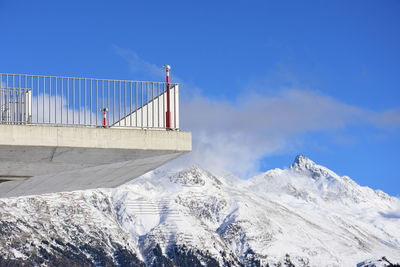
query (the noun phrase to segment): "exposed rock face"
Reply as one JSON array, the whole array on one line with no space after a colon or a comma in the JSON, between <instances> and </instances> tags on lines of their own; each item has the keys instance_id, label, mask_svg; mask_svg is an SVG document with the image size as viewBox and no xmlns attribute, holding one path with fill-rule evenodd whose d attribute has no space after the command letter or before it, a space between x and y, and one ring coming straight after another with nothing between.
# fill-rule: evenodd
<instances>
[{"instance_id":1,"label":"exposed rock face","mask_svg":"<svg viewBox=\"0 0 400 267\"><path fill-rule=\"evenodd\" d=\"M116 189L83 191L4 199L0 199L0 266L356 266L385 266L385 262L380 260L384 255L393 262L400 261L400 216L396 216L400 200L382 192L359 186L348 177L342 177L303 156L298 156L292 166L285 170L275 169L248 180L239 180L216 176L198 167L193 167L179 171L155 171Z\"/></svg>"}]
</instances>

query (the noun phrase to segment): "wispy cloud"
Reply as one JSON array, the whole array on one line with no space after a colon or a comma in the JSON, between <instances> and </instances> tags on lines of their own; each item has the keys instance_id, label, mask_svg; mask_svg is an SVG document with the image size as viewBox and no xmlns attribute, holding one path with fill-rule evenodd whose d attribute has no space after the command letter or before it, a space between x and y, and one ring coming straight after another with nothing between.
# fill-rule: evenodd
<instances>
[{"instance_id":1,"label":"wispy cloud","mask_svg":"<svg viewBox=\"0 0 400 267\"><path fill-rule=\"evenodd\" d=\"M386 110L382 112L370 112L368 118L371 124L372 124L380 128L383 128L396 129L400 127L400 109L392 109L390 110Z\"/></svg>"},{"instance_id":2,"label":"wispy cloud","mask_svg":"<svg viewBox=\"0 0 400 267\"><path fill-rule=\"evenodd\" d=\"M127 62L131 71L134 73L140 74L144 74L144 75L157 80L164 80L165 74L161 66L151 63L148 62L139 57L137 53L131 50L122 48L114 44L113 48L117 54Z\"/></svg>"},{"instance_id":3,"label":"wispy cloud","mask_svg":"<svg viewBox=\"0 0 400 267\"><path fill-rule=\"evenodd\" d=\"M328 132L335 131L358 125L368 125L383 129L392 128L400 128L400 113L393 111L375 112L347 104L333 98L308 90L293 89L285 90L274 96L266 96L254 94L239 98L234 102L224 102L211 100L201 96L196 97L182 103L182 125L193 131L195 142L192 157L194 161L207 165L208 167L225 168L241 175L252 174L259 169L258 163L261 158L265 156L283 152L297 145L297 143L305 134L313 132Z\"/></svg>"},{"instance_id":4,"label":"wispy cloud","mask_svg":"<svg viewBox=\"0 0 400 267\"><path fill-rule=\"evenodd\" d=\"M181 102L181 124L183 128L193 132L193 152L179 161L199 164L214 170L226 169L242 176L251 175L258 171L260 159L266 156L287 151L301 142L305 134L315 132L331 132L359 125L367 125L382 128L400 128L400 112L396 110L377 112L346 104L338 100L311 90L297 89L279 90L277 94L268 96L263 94L249 93L243 96L238 96L235 101L224 101L207 98L200 93L195 94ZM130 65L138 67L142 66L144 71L155 72L155 65L146 62L133 53ZM131 67L131 71L137 71L136 67ZM187 88L183 90L191 90Z\"/></svg>"}]
</instances>

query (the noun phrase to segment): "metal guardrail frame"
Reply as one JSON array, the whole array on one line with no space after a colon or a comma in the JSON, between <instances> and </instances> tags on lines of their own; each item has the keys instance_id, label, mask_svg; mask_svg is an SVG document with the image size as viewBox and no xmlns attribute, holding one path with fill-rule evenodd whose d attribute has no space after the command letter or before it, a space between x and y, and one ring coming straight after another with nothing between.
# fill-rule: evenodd
<instances>
[{"instance_id":1,"label":"metal guardrail frame","mask_svg":"<svg viewBox=\"0 0 400 267\"><path fill-rule=\"evenodd\" d=\"M0 87L0 124L25 124L30 123L31 119L31 90L23 88L12 88Z\"/></svg>"},{"instance_id":2,"label":"metal guardrail frame","mask_svg":"<svg viewBox=\"0 0 400 267\"><path fill-rule=\"evenodd\" d=\"M0 96L0 102L3 106L13 104L14 110L6 116L16 117L7 121L0 120L0 124L32 124L64 126L109 127L149 129L166 129L166 91L169 87L171 107L171 129L179 130L179 85L174 83L101 79L65 77L19 74L6 74L0 73L0 91L4 94ZM19 100L14 103L8 103L16 91Z\"/></svg>"}]
</instances>

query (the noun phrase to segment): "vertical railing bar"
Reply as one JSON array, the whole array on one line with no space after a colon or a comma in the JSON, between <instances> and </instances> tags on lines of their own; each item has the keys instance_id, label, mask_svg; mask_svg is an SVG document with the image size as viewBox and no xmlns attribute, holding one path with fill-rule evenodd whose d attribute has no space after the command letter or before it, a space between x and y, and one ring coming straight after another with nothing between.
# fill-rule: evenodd
<instances>
[{"instance_id":1,"label":"vertical railing bar","mask_svg":"<svg viewBox=\"0 0 400 267\"><path fill-rule=\"evenodd\" d=\"M176 123L178 114L176 113L176 109L177 101L179 101L176 97L176 93L177 87L175 86L177 86L175 83L174 88L174 127L176 131L178 128L177 124Z\"/></svg>"},{"instance_id":2,"label":"vertical railing bar","mask_svg":"<svg viewBox=\"0 0 400 267\"><path fill-rule=\"evenodd\" d=\"M27 93L27 76L25 75L23 75L21 79L22 79L21 90L21 124L26 124L26 109L25 100Z\"/></svg>"},{"instance_id":3,"label":"vertical railing bar","mask_svg":"<svg viewBox=\"0 0 400 267\"><path fill-rule=\"evenodd\" d=\"M155 120L154 115L154 84L152 81L151 86L151 90L152 94L151 98L152 104L152 126L154 129L154 118Z\"/></svg>"},{"instance_id":4,"label":"vertical railing bar","mask_svg":"<svg viewBox=\"0 0 400 267\"><path fill-rule=\"evenodd\" d=\"M34 78L32 75L30 81L32 82L30 83L31 87L31 98L32 98L30 103L30 107L28 108L31 108L31 123L33 123L34 122L33 117L33 108L34 110L33 106L34 102L33 104L34 94ZM29 109L28 111L28 119L29 117ZM37 114L37 111L34 113Z\"/></svg>"},{"instance_id":5,"label":"vertical railing bar","mask_svg":"<svg viewBox=\"0 0 400 267\"><path fill-rule=\"evenodd\" d=\"M119 81L118 92L118 114L119 126L121 126L121 81Z\"/></svg>"},{"instance_id":6,"label":"vertical railing bar","mask_svg":"<svg viewBox=\"0 0 400 267\"><path fill-rule=\"evenodd\" d=\"M86 85L87 79L83 79L84 87L83 85L84 89L83 88L84 95L84 102L83 104L84 108L84 124L86 127Z\"/></svg>"},{"instance_id":7,"label":"vertical railing bar","mask_svg":"<svg viewBox=\"0 0 400 267\"><path fill-rule=\"evenodd\" d=\"M4 118L5 108L5 104L2 102L4 102L5 92L5 87L3 90L3 74L0 74L0 84L1 88L0 95L0 106L2 109L1 113L1 117L0 119L2 123L5 123Z\"/></svg>"},{"instance_id":8,"label":"vertical railing bar","mask_svg":"<svg viewBox=\"0 0 400 267\"><path fill-rule=\"evenodd\" d=\"M92 112L93 114L92 107L92 88L93 90L92 86L93 80L91 79L89 80L90 84L90 125L94 124L93 123L92 118Z\"/></svg>"},{"instance_id":9,"label":"vertical railing bar","mask_svg":"<svg viewBox=\"0 0 400 267\"><path fill-rule=\"evenodd\" d=\"M3 118L4 115L3 106L4 108L3 103L3 75L4 74L0 73L0 123L4 123Z\"/></svg>"},{"instance_id":10,"label":"vertical railing bar","mask_svg":"<svg viewBox=\"0 0 400 267\"><path fill-rule=\"evenodd\" d=\"M23 124L23 112L24 108L23 93L25 91L24 89L20 89L19 92L19 104L18 102L19 110L19 116L18 121L19 119L19 124ZM22 82L21 80L20 88L22 88ZM22 81L22 76L20 76L20 77Z\"/></svg>"},{"instance_id":11,"label":"vertical railing bar","mask_svg":"<svg viewBox=\"0 0 400 267\"><path fill-rule=\"evenodd\" d=\"M75 103L76 101L75 96L76 92L75 91L76 85L76 81L75 79L71 79L72 85L73 101L73 110L72 108L73 114L72 113L73 117L72 125L75 125Z\"/></svg>"},{"instance_id":12,"label":"vertical railing bar","mask_svg":"<svg viewBox=\"0 0 400 267\"><path fill-rule=\"evenodd\" d=\"M96 114L95 112L96 116L96 127L99 126L98 121L98 111L99 113L98 104L98 80L96 80Z\"/></svg>"},{"instance_id":13,"label":"vertical railing bar","mask_svg":"<svg viewBox=\"0 0 400 267\"><path fill-rule=\"evenodd\" d=\"M102 105L101 109L106 108L104 104L104 80L101 82L102 86L102 92L101 99ZM104 126L106 126L105 124Z\"/></svg>"},{"instance_id":14,"label":"vertical railing bar","mask_svg":"<svg viewBox=\"0 0 400 267\"><path fill-rule=\"evenodd\" d=\"M109 109L110 112L109 113L110 115L111 110L110 101L110 81L106 81L107 87L107 105ZM108 117L111 119L111 116ZM115 121L111 122L114 123L114 122ZM110 126L110 123L109 124Z\"/></svg>"},{"instance_id":15,"label":"vertical railing bar","mask_svg":"<svg viewBox=\"0 0 400 267\"><path fill-rule=\"evenodd\" d=\"M16 90L12 90L13 98L13 108L14 110L12 114L13 114L13 123L16 124L18 123L18 104L18 89L14 89ZM18 80L18 76L14 75L13 78L13 88L18 88L17 85ZM17 81L14 79L17 78Z\"/></svg>"},{"instance_id":16,"label":"vertical railing bar","mask_svg":"<svg viewBox=\"0 0 400 267\"><path fill-rule=\"evenodd\" d=\"M15 111L14 116L14 123L19 124L19 96L18 98L19 93L19 89L18 89L14 91L14 99L15 97L14 106ZM20 76L18 75L17 77L16 75L17 81L15 81L14 88L18 88L19 87L19 83L17 87L17 84L19 81Z\"/></svg>"},{"instance_id":17,"label":"vertical railing bar","mask_svg":"<svg viewBox=\"0 0 400 267\"><path fill-rule=\"evenodd\" d=\"M64 78L62 78L61 81L61 108L60 106L61 110L61 115L60 113L61 117L60 115L61 119L61 124L63 124L63 108L64 104L63 106L64 94Z\"/></svg>"},{"instance_id":18,"label":"vertical railing bar","mask_svg":"<svg viewBox=\"0 0 400 267\"><path fill-rule=\"evenodd\" d=\"M4 109L3 100L3 74L0 73L0 123L3 123L4 122L3 118L4 114L3 107Z\"/></svg>"},{"instance_id":19,"label":"vertical railing bar","mask_svg":"<svg viewBox=\"0 0 400 267\"><path fill-rule=\"evenodd\" d=\"M9 100L7 100L7 98L10 99L11 97L11 93L9 97L7 93L7 95L6 102L7 108L9 111L11 108L11 107L9 103L7 103L7 101L11 101ZM7 123L10 123L11 121L11 116L9 115L10 114L12 114L8 112L9 113L8 115L7 113L6 112L7 119ZM9 78L7 74L7 86L5 87L9 88L8 83Z\"/></svg>"},{"instance_id":20,"label":"vertical railing bar","mask_svg":"<svg viewBox=\"0 0 400 267\"><path fill-rule=\"evenodd\" d=\"M10 89L9 105L10 109L9 122L11 124L13 123L14 119L12 113L13 115L12 109L14 108L12 104L14 103L12 103L13 95L13 91L11 90ZM11 79L11 86L9 87L13 88L14 86L14 77L12 74Z\"/></svg>"},{"instance_id":21,"label":"vertical railing bar","mask_svg":"<svg viewBox=\"0 0 400 267\"><path fill-rule=\"evenodd\" d=\"M112 100L113 104L113 123L116 123L115 118L115 110L116 112L115 105L115 91L116 87L115 83L117 82L113 81L112 80L113 86L113 102Z\"/></svg>"},{"instance_id":22,"label":"vertical railing bar","mask_svg":"<svg viewBox=\"0 0 400 267\"><path fill-rule=\"evenodd\" d=\"M133 109L132 111L132 81L130 81L129 85L130 83L130 127L134 126L132 124Z\"/></svg>"},{"instance_id":23,"label":"vertical railing bar","mask_svg":"<svg viewBox=\"0 0 400 267\"><path fill-rule=\"evenodd\" d=\"M27 117L26 113L27 109L26 104L26 97L28 94L28 79L27 75L23 75L22 82L22 87L23 85L21 92L21 97L22 101L21 106L22 111L21 118L21 124L27 124Z\"/></svg>"},{"instance_id":24,"label":"vertical railing bar","mask_svg":"<svg viewBox=\"0 0 400 267\"><path fill-rule=\"evenodd\" d=\"M135 123L135 127L138 127L138 82L135 82L135 121L136 119Z\"/></svg>"},{"instance_id":25,"label":"vertical railing bar","mask_svg":"<svg viewBox=\"0 0 400 267\"><path fill-rule=\"evenodd\" d=\"M161 95L159 96L162 96L162 110L161 114L162 120L161 128L165 128L165 95L164 88L164 84L165 83L161 84Z\"/></svg>"},{"instance_id":26,"label":"vertical railing bar","mask_svg":"<svg viewBox=\"0 0 400 267\"><path fill-rule=\"evenodd\" d=\"M18 90L17 97L17 105L18 113L17 111L18 116L17 121L18 119L18 124L21 124L22 120L22 118L20 114L22 113L22 96L21 92L22 86L22 77L23 76L19 75L19 82L18 86L20 89Z\"/></svg>"},{"instance_id":27,"label":"vertical railing bar","mask_svg":"<svg viewBox=\"0 0 400 267\"><path fill-rule=\"evenodd\" d=\"M37 79L37 102L36 104L37 108L36 112L37 116L37 123L39 123L39 105L40 89L40 79L39 77L35 78Z\"/></svg>"},{"instance_id":28,"label":"vertical railing bar","mask_svg":"<svg viewBox=\"0 0 400 267\"><path fill-rule=\"evenodd\" d=\"M66 78L67 92L67 115L66 113L67 117L66 115L67 119L67 124L69 124L69 118L70 102L71 102L69 98L69 93L70 85L69 87L70 82L68 78Z\"/></svg>"},{"instance_id":29,"label":"vertical railing bar","mask_svg":"<svg viewBox=\"0 0 400 267\"><path fill-rule=\"evenodd\" d=\"M20 112L21 114L20 105L20 89L17 89L15 92L16 101L15 102L16 113L15 114L15 119L18 125L19 123L20 125ZM22 87L21 86L20 81L21 77L22 76L18 75L18 88Z\"/></svg>"},{"instance_id":30,"label":"vertical railing bar","mask_svg":"<svg viewBox=\"0 0 400 267\"><path fill-rule=\"evenodd\" d=\"M164 128L166 128L167 120L166 114L167 110L167 96L166 92L168 87L165 82L164 84L163 82L163 124Z\"/></svg>"},{"instance_id":31,"label":"vertical railing bar","mask_svg":"<svg viewBox=\"0 0 400 267\"><path fill-rule=\"evenodd\" d=\"M7 123L7 92L6 90L8 86L7 85L7 76L6 74L5 85L5 89L3 91L3 95L4 97L3 102L4 108L4 112L2 120L4 120L4 123L8 124ZM2 79L4 79L3 77Z\"/></svg>"},{"instance_id":32,"label":"vertical railing bar","mask_svg":"<svg viewBox=\"0 0 400 267\"><path fill-rule=\"evenodd\" d=\"M8 122L9 124L13 123L12 108L13 110L12 100L13 94L12 96L13 91L11 89L8 94L9 95L8 100L9 98L8 102L9 115L7 116L8 118ZM13 87L13 76L11 76L10 79L11 86L10 87ZM8 85L7 88L9 88L9 87Z\"/></svg>"},{"instance_id":33,"label":"vertical railing bar","mask_svg":"<svg viewBox=\"0 0 400 267\"><path fill-rule=\"evenodd\" d=\"M0 73L0 123L4 123L3 117L4 115L3 106L4 108L3 101L3 74Z\"/></svg>"},{"instance_id":34,"label":"vertical railing bar","mask_svg":"<svg viewBox=\"0 0 400 267\"><path fill-rule=\"evenodd\" d=\"M45 96L46 90L45 79L44 77L42 78L43 84L43 101L42 106L43 104L42 114L43 112L42 117L42 123L45 123L44 119L45 117Z\"/></svg>"},{"instance_id":35,"label":"vertical railing bar","mask_svg":"<svg viewBox=\"0 0 400 267\"><path fill-rule=\"evenodd\" d=\"M10 109L10 123L13 123L14 121L13 113L12 111L14 108L12 101L13 99L13 92L11 89L10 94L10 101L9 99L10 105L9 103ZM14 77L12 74L11 79L11 86L13 89L14 85Z\"/></svg>"},{"instance_id":36,"label":"vertical railing bar","mask_svg":"<svg viewBox=\"0 0 400 267\"><path fill-rule=\"evenodd\" d=\"M13 104L14 91L12 90L10 90L9 104L10 108L10 122L11 124L14 123L14 112L13 112L15 108ZM14 75L11 76L11 82L10 80L11 84L11 89L15 87L14 82L15 78L14 80Z\"/></svg>"},{"instance_id":37,"label":"vertical railing bar","mask_svg":"<svg viewBox=\"0 0 400 267\"><path fill-rule=\"evenodd\" d=\"M15 102L15 106L16 110L15 117L16 124L18 124L20 123L19 119L20 109L20 105L19 103L20 99L19 97L20 93L20 89L17 89L15 92L16 101ZM18 87L15 85L14 87L21 88L21 77L22 76L18 75Z\"/></svg>"},{"instance_id":38,"label":"vertical railing bar","mask_svg":"<svg viewBox=\"0 0 400 267\"><path fill-rule=\"evenodd\" d=\"M12 123L15 123L15 102L14 97L15 99L15 91L13 90L11 90L11 97L12 95L11 102L11 106L13 110L12 115ZM13 75L12 78L12 88L15 88L16 84L15 86L15 75Z\"/></svg>"},{"instance_id":39,"label":"vertical railing bar","mask_svg":"<svg viewBox=\"0 0 400 267\"><path fill-rule=\"evenodd\" d=\"M125 116L127 115L126 110L126 81L124 81L124 113L123 117L125 118L124 121L124 125L126 128L126 120Z\"/></svg>"},{"instance_id":40,"label":"vertical railing bar","mask_svg":"<svg viewBox=\"0 0 400 267\"><path fill-rule=\"evenodd\" d=\"M78 83L78 100L77 98L78 102L78 125L81 125L81 79L79 78L77 79Z\"/></svg>"},{"instance_id":41,"label":"vertical railing bar","mask_svg":"<svg viewBox=\"0 0 400 267\"><path fill-rule=\"evenodd\" d=\"M11 107L9 101L10 103L11 95L11 91L9 95L7 92L6 97L7 95L6 99L5 103L6 102L7 111L8 110L6 114L7 118L7 123L9 124L11 121L11 115L10 111ZM6 84L7 82L6 88L9 88L9 82L8 80L10 79L7 74L7 80Z\"/></svg>"},{"instance_id":42,"label":"vertical railing bar","mask_svg":"<svg viewBox=\"0 0 400 267\"><path fill-rule=\"evenodd\" d=\"M11 106L10 108L10 103L7 103L11 100L9 100L11 96L11 94L7 93L6 92L6 97L5 102L7 111L6 114L6 120L7 124L9 124L11 120L11 118L9 114L11 114L9 110L10 110ZM6 88L9 88L9 75L7 75L6 80Z\"/></svg>"},{"instance_id":43,"label":"vertical railing bar","mask_svg":"<svg viewBox=\"0 0 400 267\"><path fill-rule=\"evenodd\" d=\"M14 90L12 91L13 95L13 108L14 110L12 114L13 114L13 122L14 124L18 122L17 120L18 108L18 104L17 106L18 100L18 90ZM17 82L15 80L15 74L13 77L13 88L17 87Z\"/></svg>"},{"instance_id":44,"label":"vertical railing bar","mask_svg":"<svg viewBox=\"0 0 400 267\"><path fill-rule=\"evenodd\" d=\"M48 78L49 82L49 100L48 98L49 106L48 116L49 120L48 122L50 125L51 121L51 117L50 113L51 115L50 109L51 111L51 98L52 86L51 82L52 78L50 77Z\"/></svg>"},{"instance_id":45,"label":"vertical railing bar","mask_svg":"<svg viewBox=\"0 0 400 267\"><path fill-rule=\"evenodd\" d=\"M22 108L21 117L21 124L26 124L27 120L26 111L26 101L25 101L27 93L27 87L28 89L27 82L27 76L25 75L23 75L24 79L23 79L24 81L22 86L21 95L21 110Z\"/></svg>"},{"instance_id":46,"label":"vertical railing bar","mask_svg":"<svg viewBox=\"0 0 400 267\"><path fill-rule=\"evenodd\" d=\"M19 89L14 91L14 108L15 110L13 114L14 114L14 122L15 124L19 124L19 97L20 91ZM15 87L17 86L16 82L14 86ZM18 77L20 77L19 75Z\"/></svg>"},{"instance_id":47,"label":"vertical railing bar","mask_svg":"<svg viewBox=\"0 0 400 267\"><path fill-rule=\"evenodd\" d=\"M142 117L141 122L141 128L144 128L144 120L143 116L144 108L143 101L144 101L143 97L144 99L143 94L143 82L141 82L141 119Z\"/></svg>"},{"instance_id":48,"label":"vertical railing bar","mask_svg":"<svg viewBox=\"0 0 400 267\"><path fill-rule=\"evenodd\" d=\"M7 91L4 91L4 96L5 96L4 100L5 110L5 122L7 125L8 121L7 108ZM6 80L5 85L6 83L6 90L8 87L8 74L6 74Z\"/></svg>"},{"instance_id":49,"label":"vertical railing bar","mask_svg":"<svg viewBox=\"0 0 400 267\"><path fill-rule=\"evenodd\" d=\"M58 78L56 76L55 81L55 119L54 123L57 124L57 97L58 87L57 85L58 81L57 83Z\"/></svg>"},{"instance_id":50,"label":"vertical railing bar","mask_svg":"<svg viewBox=\"0 0 400 267\"><path fill-rule=\"evenodd\" d=\"M7 122L10 123L12 122L11 112L12 106L11 107L12 102L11 104L12 95L12 91L9 91L11 92L7 94L7 99L8 97L7 104L8 110L10 110L8 115L7 113ZM10 79L11 86L12 84L12 75L11 78L7 78ZM12 87L7 85L7 88ZM7 82L8 84L8 81Z\"/></svg>"},{"instance_id":51,"label":"vertical railing bar","mask_svg":"<svg viewBox=\"0 0 400 267\"><path fill-rule=\"evenodd\" d=\"M22 84L22 81L21 82L21 87L19 95L20 100L19 105L20 113L19 118L21 126L24 122L25 121L23 116L24 116L25 105L24 98L25 93L25 89L23 89L25 86L25 84ZM21 75L21 79L22 80L22 76Z\"/></svg>"},{"instance_id":52,"label":"vertical railing bar","mask_svg":"<svg viewBox=\"0 0 400 267\"><path fill-rule=\"evenodd\" d=\"M20 93L20 89L16 89L18 90L15 90L15 103L14 101L15 107L14 120L16 124L19 124L19 118L20 108L19 101L20 101L19 97ZM19 88L20 88L20 80L21 76L19 75L17 76L16 76L18 81L17 80L15 83L14 87L15 87ZM18 82L18 87L17 86L17 82Z\"/></svg>"},{"instance_id":53,"label":"vertical railing bar","mask_svg":"<svg viewBox=\"0 0 400 267\"><path fill-rule=\"evenodd\" d=\"M146 114L147 112L146 117L147 119L146 123L146 127L148 130L149 126L149 85L150 84L146 83L146 106L147 110Z\"/></svg>"},{"instance_id":54,"label":"vertical railing bar","mask_svg":"<svg viewBox=\"0 0 400 267\"><path fill-rule=\"evenodd\" d=\"M11 113L12 115L12 123L15 123L15 107L15 103L11 102L11 107L13 108L13 112ZM12 88L16 87L15 86L15 75L12 75ZM11 91L12 99L11 101L13 101L14 95L12 94L15 94L13 90ZM14 105L12 105L13 103Z\"/></svg>"}]
</instances>

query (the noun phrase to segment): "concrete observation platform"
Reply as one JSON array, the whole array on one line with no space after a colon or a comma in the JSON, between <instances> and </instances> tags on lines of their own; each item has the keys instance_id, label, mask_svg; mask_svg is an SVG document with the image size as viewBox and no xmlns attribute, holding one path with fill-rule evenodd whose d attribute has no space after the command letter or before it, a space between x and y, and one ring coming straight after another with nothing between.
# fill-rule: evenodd
<instances>
[{"instance_id":1,"label":"concrete observation platform","mask_svg":"<svg viewBox=\"0 0 400 267\"><path fill-rule=\"evenodd\" d=\"M191 133L182 131L152 130L116 128L107 128L73 127L34 125L4 125L0 126L0 197L12 197L17 196L99 188L115 187L135 178L172 160L192 149Z\"/></svg>"}]
</instances>

